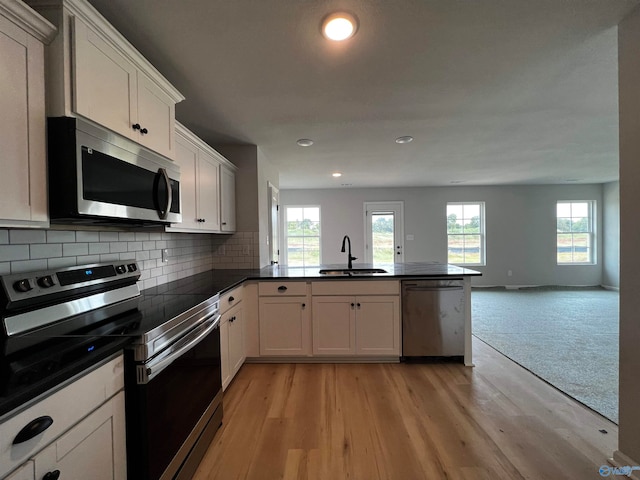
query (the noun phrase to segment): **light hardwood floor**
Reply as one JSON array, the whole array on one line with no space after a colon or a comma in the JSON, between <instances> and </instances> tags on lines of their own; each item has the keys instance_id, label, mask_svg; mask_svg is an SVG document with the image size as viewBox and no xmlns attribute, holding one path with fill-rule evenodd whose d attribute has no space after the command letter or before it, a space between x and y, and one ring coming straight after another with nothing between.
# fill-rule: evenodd
<instances>
[{"instance_id":1,"label":"light hardwood floor","mask_svg":"<svg viewBox=\"0 0 640 480\"><path fill-rule=\"evenodd\" d=\"M385 479L409 480L420 479L601 479L598 470L617 447L617 426L556 390L474 337L474 368L450 364L245 364L225 394L223 425L216 435L193 480L270 479L366 480Z\"/></svg>"}]
</instances>

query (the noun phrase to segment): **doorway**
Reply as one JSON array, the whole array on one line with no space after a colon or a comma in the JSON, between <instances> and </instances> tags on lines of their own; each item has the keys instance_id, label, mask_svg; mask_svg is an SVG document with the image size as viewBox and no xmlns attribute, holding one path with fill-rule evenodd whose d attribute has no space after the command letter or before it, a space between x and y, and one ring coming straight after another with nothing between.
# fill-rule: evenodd
<instances>
[{"instance_id":1,"label":"doorway","mask_svg":"<svg viewBox=\"0 0 640 480\"><path fill-rule=\"evenodd\" d=\"M404 261L404 234L403 201L395 202L364 202L365 230L365 261L372 264L393 263L400 263Z\"/></svg>"},{"instance_id":2,"label":"doorway","mask_svg":"<svg viewBox=\"0 0 640 480\"><path fill-rule=\"evenodd\" d=\"M269 260L271 265L278 264L279 262L279 189L269 182L268 183L268 197L269 219L268 228L270 245L269 246Z\"/></svg>"}]
</instances>

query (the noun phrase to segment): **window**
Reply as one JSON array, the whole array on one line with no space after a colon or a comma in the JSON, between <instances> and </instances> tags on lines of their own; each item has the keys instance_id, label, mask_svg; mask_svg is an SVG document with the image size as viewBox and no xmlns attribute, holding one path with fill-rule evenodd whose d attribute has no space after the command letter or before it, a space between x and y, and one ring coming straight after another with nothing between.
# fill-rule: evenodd
<instances>
[{"instance_id":1,"label":"window","mask_svg":"<svg viewBox=\"0 0 640 480\"><path fill-rule=\"evenodd\" d=\"M286 207L285 214L285 233L286 255L285 263L289 266L316 266L320 265L320 207L316 206L296 206L294 207Z\"/></svg>"},{"instance_id":2,"label":"window","mask_svg":"<svg viewBox=\"0 0 640 480\"><path fill-rule=\"evenodd\" d=\"M594 228L593 230L594 219L593 215L595 202L591 201L561 201L557 203L556 211L557 221L557 264L589 264L594 262L593 247Z\"/></svg>"},{"instance_id":3,"label":"window","mask_svg":"<svg viewBox=\"0 0 640 480\"><path fill-rule=\"evenodd\" d=\"M485 265L484 216L484 202L476 202L474 203L447 203L447 227L448 263L467 265Z\"/></svg>"}]
</instances>

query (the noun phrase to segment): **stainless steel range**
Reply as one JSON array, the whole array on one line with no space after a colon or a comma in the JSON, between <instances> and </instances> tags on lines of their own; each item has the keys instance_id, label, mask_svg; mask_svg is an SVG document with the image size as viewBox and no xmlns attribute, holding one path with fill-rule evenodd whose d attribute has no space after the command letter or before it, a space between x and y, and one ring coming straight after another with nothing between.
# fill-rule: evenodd
<instances>
[{"instance_id":1,"label":"stainless steel range","mask_svg":"<svg viewBox=\"0 0 640 480\"><path fill-rule=\"evenodd\" d=\"M113 263L89 265L0 277L0 314L2 323L0 377L0 417L20 407L119 350L125 348L125 394L127 425L127 461L128 479L190 479L222 420L222 402L218 297L204 294L140 292L137 282L141 273L135 261Z\"/></svg>"}]
</instances>

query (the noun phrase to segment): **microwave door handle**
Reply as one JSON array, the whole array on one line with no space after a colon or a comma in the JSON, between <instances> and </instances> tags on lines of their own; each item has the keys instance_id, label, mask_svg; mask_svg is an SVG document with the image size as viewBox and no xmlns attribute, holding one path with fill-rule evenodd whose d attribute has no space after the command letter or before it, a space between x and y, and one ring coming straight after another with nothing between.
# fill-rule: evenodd
<instances>
[{"instance_id":1,"label":"microwave door handle","mask_svg":"<svg viewBox=\"0 0 640 480\"><path fill-rule=\"evenodd\" d=\"M167 202L166 206L164 210L158 210L158 214L160 219L166 219L169 213L172 202L172 191L171 186L170 179L165 168L159 168L158 173L163 179L166 186ZM159 190L158 192L158 206L159 204Z\"/></svg>"}]
</instances>

